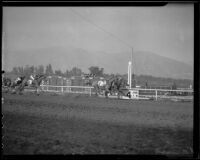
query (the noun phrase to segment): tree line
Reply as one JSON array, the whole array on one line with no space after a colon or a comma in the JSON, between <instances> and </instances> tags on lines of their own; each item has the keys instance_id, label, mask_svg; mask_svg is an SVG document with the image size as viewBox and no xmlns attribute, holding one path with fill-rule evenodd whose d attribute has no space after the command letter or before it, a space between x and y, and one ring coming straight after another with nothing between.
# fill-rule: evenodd
<instances>
[{"instance_id":1,"label":"tree line","mask_svg":"<svg viewBox=\"0 0 200 160\"><path fill-rule=\"evenodd\" d=\"M31 66L27 65L23 67L24 66L13 67L12 71L10 73L17 75L23 75L28 76L32 74L45 74L49 76L55 75L60 76L68 77L75 76L82 76L80 75L85 74L80 68L76 67L74 67L70 70L67 69L65 72L63 72L59 69L53 70L53 68L51 64L49 64L45 66L43 65L36 66L32 65ZM97 76L104 76L104 68L100 68L97 66L91 66L91 67L87 69L89 70L90 74L93 74Z\"/></svg>"},{"instance_id":2,"label":"tree line","mask_svg":"<svg viewBox=\"0 0 200 160\"><path fill-rule=\"evenodd\" d=\"M13 67L12 71L10 73L17 75L23 75L28 76L31 74L45 74L49 76L55 75L58 76L62 76L67 78L71 78L73 76L80 76L84 74L85 74L81 69L77 67L73 67L71 70L67 69L65 70L67 71L63 72L59 69L54 70L51 64L49 64L45 66L44 65L34 66L33 65L31 66L27 65L23 67L22 66L18 67ZM193 85L193 81L192 80L184 79L177 79L158 77L154 77L150 75L134 75L133 73L132 78L132 86L134 87L137 85L136 84L144 87L155 86L170 86L174 88L174 89L178 87L183 88L187 88L191 85ZM121 76L126 79L127 79L127 74L119 75L121 74L108 74L104 73L104 68L101 68L97 66L92 66L88 68L90 74L97 75L95 76L101 77L105 77L105 78L109 77L116 76L116 75Z\"/></svg>"}]
</instances>

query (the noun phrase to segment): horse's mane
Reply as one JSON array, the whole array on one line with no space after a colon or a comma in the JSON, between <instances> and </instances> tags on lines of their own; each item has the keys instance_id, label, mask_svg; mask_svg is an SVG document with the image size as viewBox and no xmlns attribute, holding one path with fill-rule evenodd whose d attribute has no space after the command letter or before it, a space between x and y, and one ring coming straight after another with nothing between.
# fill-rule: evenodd
<instances>
[{"instance_id":1,"label":"horse's mane","mask_svg":"<svg viewBox=\"0 0 200 160\"><path fill-rule=\"evenodd\" d=\"M21 76L21 78L23 81L26 77L27 76Z\"/></svg>"},{"instance_id":2,"label":"horse's mane","mask_svg":"<svg viewBox=\"0 0 200 160\"><path fill-rule=\"evenodd\" d=\"M36 75L36 80L40 79L41 78L46 78L47 76L43 74L39 74L41 75Z\"/></svg>"}]
</instances>

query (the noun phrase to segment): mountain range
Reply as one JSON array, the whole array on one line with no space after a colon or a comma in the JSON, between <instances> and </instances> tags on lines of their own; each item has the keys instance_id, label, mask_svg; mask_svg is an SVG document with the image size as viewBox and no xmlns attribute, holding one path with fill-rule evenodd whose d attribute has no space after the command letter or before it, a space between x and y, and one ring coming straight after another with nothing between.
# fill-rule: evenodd
<instances>
[{"instance_id":1,"label":"mountain range","mask_svg":"<svg viewBox=\"0 0 200 160\"><path fill-rule=\"evenodd\" d=\"M115 52L98 51L94 52L86 50L80 48L70 47L62 48L64 47L53 47L51 48L45 48L35 49L23 51L13 51L9 52L10 56L9 55L10 59L5 59L7 66L13 66L11 67L17 66L34 65L34 66L51 64L54 70L56 69L60 69L64 72L71 69L75 67L81 68L83 72L89 72L88 68L91 66L97 66L104 69L104 73L112 73L127 74L128 62L131 58L131 53L123 52L113 53ZM171 78L180 79L193 79L193 66L180 61L158 55L157 54L145 51L135 51L133 54L133 73L139 75L151 75L157 77Z\"/></svg>"}]
</instances>

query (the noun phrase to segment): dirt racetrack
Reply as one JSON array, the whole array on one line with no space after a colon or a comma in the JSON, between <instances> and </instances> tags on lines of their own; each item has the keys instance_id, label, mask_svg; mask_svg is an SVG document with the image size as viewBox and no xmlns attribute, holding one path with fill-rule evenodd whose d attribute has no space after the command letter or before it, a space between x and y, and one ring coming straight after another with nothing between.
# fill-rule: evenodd
<instances>
[{"instance_id":1,"label":"dirt racetrack","mask_svg":"<svg viewBox=\"0 0 200 160\"><path fill-rule=\"evenodd\" d=\"M108 99L94 97L90 97L86 95L68 94L64 95L60 95L44 93L39 96L29 93L22 95L3 93L4 103L2 106L3 120L3 142L4 146L3 150L3 154L80 154L171 154L192 154L193 136L193 103L189 102L147 101Z\"/></svg>"}]
</instances>

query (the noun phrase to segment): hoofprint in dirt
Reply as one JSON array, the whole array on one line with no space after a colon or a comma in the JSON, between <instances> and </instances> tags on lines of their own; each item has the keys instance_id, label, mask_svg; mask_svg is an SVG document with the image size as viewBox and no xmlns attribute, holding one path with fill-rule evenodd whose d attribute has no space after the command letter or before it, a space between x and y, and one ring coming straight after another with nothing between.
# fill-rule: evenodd
<instances>
[{"instance_id":1,"label":"hoofprint in dirt","mask_svg":"<svg viewBox=\"0 0 200 160\"><path fill-rule=\"evenodd\" d=\"M3 121L4 125L3 132L4 137L3 140L4 147L3 154L178 154L192 154L193 134L193 104L189 102L185 103L180 102L146 101L127 101L116 99L107 99L78 95L42 95L38 96L30 94L18 95L4 94L4 104L2 105Z\"/></svg>"}]
</instances>

